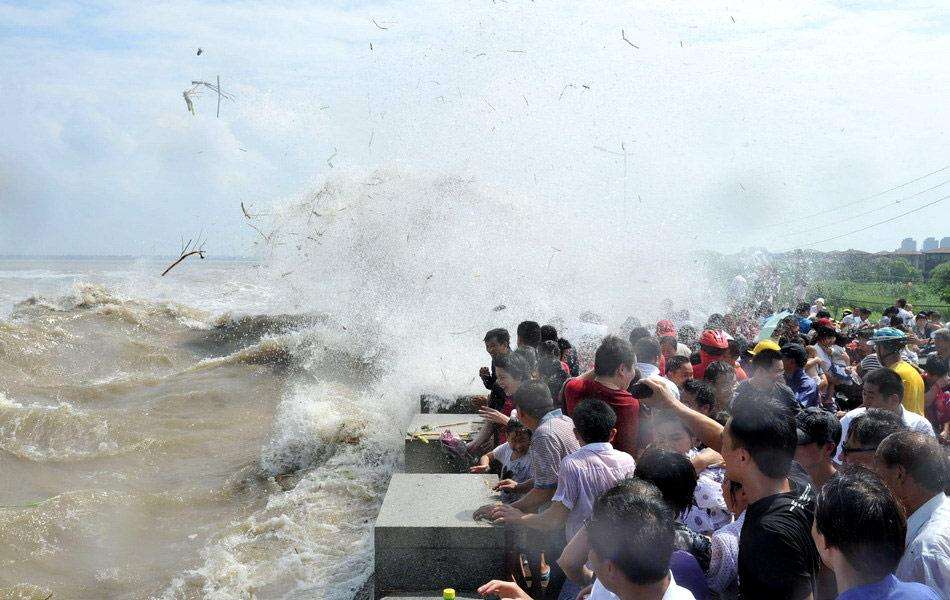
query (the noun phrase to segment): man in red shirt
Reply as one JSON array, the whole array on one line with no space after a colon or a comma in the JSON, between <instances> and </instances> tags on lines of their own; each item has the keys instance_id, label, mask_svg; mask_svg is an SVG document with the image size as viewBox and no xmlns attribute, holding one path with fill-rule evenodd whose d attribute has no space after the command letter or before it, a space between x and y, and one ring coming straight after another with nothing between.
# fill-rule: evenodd
<instances>
[{"instance_id":1,"label":"man in red shirt","mask_svg":"<svg viewBox=\"0 0 950 600\"><path fill-rule=\"evenodd\" d=\"M567 415L571 415L575 407L583 400L589 398L601 399L612 407L617 416L616 426L617 432L614 442L614 448L634 455L636 451L636 443L639 424L639 401L630 394L627 390L635 375L635 357L632 347L627 341L615 336L607 336L602 341L595 354L594 370L566 382L563 391L563 404Z\"/></svg>"},{"instance_id":2,"label":"man in red shirt","mask_svg":"<svg viewBox=\"0 0 950 600\"><path fill-rule=\"evenodd\" d=\"M723 331L708 329L701 334L699 341L700 345L700 363L694 366L694 378L701 379L708 365L713 362L723 360L728 347L728 339Z\"/></svg>"}]
</instances>

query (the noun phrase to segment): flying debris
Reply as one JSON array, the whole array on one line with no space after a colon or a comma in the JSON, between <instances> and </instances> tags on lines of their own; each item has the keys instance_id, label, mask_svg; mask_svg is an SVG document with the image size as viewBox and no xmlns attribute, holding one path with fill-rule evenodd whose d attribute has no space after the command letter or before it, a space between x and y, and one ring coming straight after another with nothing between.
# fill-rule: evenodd
<instances>
[{"instance_id":1,"label":"flying debris","mask_svg":"<svg viewBox=\"0 0 950 600\"><path fill-rule=\"evenodd\" d=\"M623 29L621 30L622 36L622 40L624 41L628 44L636 49L639 49L639 47L629 40L626 35L624 30Z\"/></svg>"},{"instance_id":2,"label":"flying debris","mask_svg":"<svg viewBox=\"0 0 950 600\"><path fill-rule=\"evenodd\" d=\"M203 52L202 48L198 47L196 55L199 56L203 53Z\"/></svg>"},{"instance_id":3,"label":"flying debris","mask_svg":"<svg viewBox=\"0 0 950 600\"><path fill-rule=\"evenodd\" d=\"M217 77L217 83L212 83L201 81L191 81L192 87L184 91L182 94L186 103L187 110L194 115L197 115L194 100L200 96L201 88L207 88L214 92L217 96L217 109L216 116L220 117L220 103L222 98L231 101L235 100L233 95L221 91L220 82L220 77Z\"/></svg>"},{"instance_id":4,"label":"flying debris","mask_svg":"<svg viewBox=\"0 0 950 600\"><path fill-rule=\"evenodd\" d=\"M204 259L206 254L204 247L205 242L201 237L200 233L197 239L193 238L186 243L184 241L178 258L167 267L160 275L163 277L176 266L191 256L197 256L201 259Z\"/></svg>"}]
</instances>

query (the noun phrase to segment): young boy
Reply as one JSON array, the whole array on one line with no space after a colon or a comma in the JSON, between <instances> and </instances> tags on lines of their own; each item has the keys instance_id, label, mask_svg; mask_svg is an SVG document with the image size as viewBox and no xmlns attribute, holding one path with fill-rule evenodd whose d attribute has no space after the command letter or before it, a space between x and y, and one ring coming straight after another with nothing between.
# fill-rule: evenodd
<instances>
[{"instance_id":1,"label":"young boy","mask_svg":"<svg viewBox=\"0 0 950 600\"><path fill-rule=\"evenodd\" d=\"M531 479L531 468L528 450L531 439L531 432L524 424L514 419L510 419L506 427L507 441L481 457L478 464L470 468L470 473L485 473L489 471L490 460L495 460L502 464L503 468L502 478L512 479L518 483L523 483ZM501 492L502 501L507 504L515 501L524 495L506 489Z\"/></svg>"}]
</instances>

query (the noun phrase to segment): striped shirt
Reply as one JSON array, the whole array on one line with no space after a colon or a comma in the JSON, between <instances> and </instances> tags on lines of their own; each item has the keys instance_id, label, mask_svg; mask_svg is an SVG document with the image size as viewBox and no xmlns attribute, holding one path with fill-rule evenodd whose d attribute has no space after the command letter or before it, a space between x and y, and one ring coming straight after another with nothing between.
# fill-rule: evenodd
<instances>
[{"instance_id":1,"label":"striped shirt","mask_svg":"<svg viewBox=\"0 0 950 600\"><path fill-rule=\"evenodd\" d=\"M570 418L563 415L560 408L549 412L541 418L538 426L532 434L529 451L534 487L540 489L555 489L557 485L561 461L569 454L579 449L579 444L573 431L574 427L573 422Z\"/></svg>"}]
</instances>

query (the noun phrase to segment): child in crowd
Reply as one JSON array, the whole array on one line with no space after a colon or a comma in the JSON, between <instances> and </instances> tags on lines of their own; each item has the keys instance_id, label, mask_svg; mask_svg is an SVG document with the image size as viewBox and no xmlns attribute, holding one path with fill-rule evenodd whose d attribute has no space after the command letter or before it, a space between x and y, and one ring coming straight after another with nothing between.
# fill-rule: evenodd
<instances>
[{"instance_id":1,"label":"child in crowd","mask_svg":"<svg viewBox=\"0 0 950 600\"><path fill-rule=\"evenodd\" d=\"M470 473L487 473L490 467L490 463L493 459L502 465L502 478L512 479L519 483L523 483L531 479L531 467L528 452L532 433L525 425L514 419L510 419L506 426L507 441L481 457L477 465L470 468ZM501 495L503 503L509 504L519 499L523 494L508 490L502 490Z\"/></svg>"},{"instance_id":2,"label":"child in crowd","mask_svg":"<svg viewBox=\"0 0 950 600\"><path fill-rule=\"evenodd\" d=\"M698 450L693 435L677 417L659 411L652 419L652 425L654 432L654 445L662 449L682 454L690 460L698 476L692 503L684 514L678 515L686 526L697 533L708 535L733 521L732 516L727 507L722 491L722 483L725 478L721 455L710 449Z\"/></svg>"}]
</instances>

